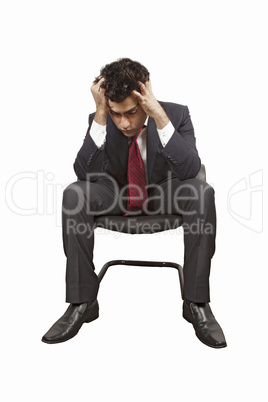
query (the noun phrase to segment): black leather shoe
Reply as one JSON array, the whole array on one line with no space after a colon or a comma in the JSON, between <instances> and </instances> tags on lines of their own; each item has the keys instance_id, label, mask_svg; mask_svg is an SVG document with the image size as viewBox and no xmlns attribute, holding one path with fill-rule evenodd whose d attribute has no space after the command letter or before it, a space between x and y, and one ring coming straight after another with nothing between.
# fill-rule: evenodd
<instances>
[{"instance_id":1,"label":"black leather shoe","mask_svg":"<svg viewBox=\"0 0 268 402\"><path fill-rule=\"evenodd\" d=\"M225 338L222 330L220 326L216 320L212 312L208 303L196 303L189 301L183 301L183 316L188 322L192 323L195 330L196 335L200 341L209 346L215 348L223 348L227 346Z\"/></svg>"},{"instance_id":2,"label":"black leather shoe","mask_svg":"<svg viewBox=\"0 0 268 402\"><path fill-rule=\"evenodd\" d=\"M42 338L42 341L50 344L63 342L69 340L77 334L84 322L88 323L98 318L99 316L99 307L98 302L96 299L94 302L90 303L74 304L70 304L68 308L62 317L57 321L54 324Z\"/></svg>"}]
</instances>

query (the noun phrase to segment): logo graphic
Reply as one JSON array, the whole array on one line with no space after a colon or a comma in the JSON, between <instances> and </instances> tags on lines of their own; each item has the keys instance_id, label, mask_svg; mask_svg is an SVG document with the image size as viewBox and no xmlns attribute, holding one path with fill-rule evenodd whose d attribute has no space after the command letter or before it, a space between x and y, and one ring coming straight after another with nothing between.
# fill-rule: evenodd
<instances>
[{"instance_id":1,"label":"logo graphic","mask_svg":"<svg viewBox=\"0 0 268 402\"><path fill-rule=\"evenodd\" d=\"M263 229L263 170L259 170L251 174L250 174L248 178L244 178L240 180L232 186L228 193L227 201L228 205L228 210L231 216L238 222L245 227L257 233L261 233Z\"/></svg>"}]
</instances>

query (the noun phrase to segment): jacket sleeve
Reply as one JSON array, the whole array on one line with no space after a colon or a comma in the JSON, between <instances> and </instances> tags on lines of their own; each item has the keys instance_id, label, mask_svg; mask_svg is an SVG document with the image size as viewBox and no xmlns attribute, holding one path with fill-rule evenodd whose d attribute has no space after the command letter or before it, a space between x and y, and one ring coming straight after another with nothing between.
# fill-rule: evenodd
<instances>
[{"instance_id":1,"label":"jacket sleeve","mask_svg":"<svg viewBox=\"0 0 268 402\"><path fill-rule=\"evenodd\" d=\"M97 146L90 135L90 130L95 114L91 114L89 117L89 125L83 144L78 153L73 166L78 179L81 180L94 180L102 171L104 156L104 145L99 148Z\"/></svg>"},{"instance_id":2,"label":"jacket sleeve","mask_svg":"<svg viewBox=\"0 0 268 402\"><path fill-rule=\"evenodd\" d=\"M172 112L169 117L175 129L174 133L166 145L161 151L162 154L167 160L173 173L181 180L186 180L195 177L199 171L201 166L201 162L196 147L196 142L193 125L190 116L189 111L187 106L183 106L183 112L182 117L179 121L175 114L176 113L175 108Z\"/></svg>"}]
</instances>

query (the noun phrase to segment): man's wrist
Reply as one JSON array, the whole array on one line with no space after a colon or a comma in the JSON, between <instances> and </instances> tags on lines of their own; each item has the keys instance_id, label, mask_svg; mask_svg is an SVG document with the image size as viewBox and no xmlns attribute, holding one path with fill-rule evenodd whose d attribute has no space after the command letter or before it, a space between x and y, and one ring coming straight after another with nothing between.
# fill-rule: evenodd
<instances>
[{"instance_id":1,"label":"man's wrist","mask_svg":"<svg viewBox=\"0 0 268 402\"><path fill-rule=\"evenodd\" d=\"M94 117L94 121L99 124L104 126L105 125L106 125L108 113L108 111L104 110L97 109Z\"/></svg>"},{"instance_id":2,"label":"man's wrist","mask_svg":"<svg viewBox=\"0 0 268 402\"><path fill-rule=\"evenodd\" d=\"M170 121L164 110L159 103L159 107L158 107L155 112L151 117L154 119L158 130L162 130L169 122Z\"/></svg>"}]
</instances>

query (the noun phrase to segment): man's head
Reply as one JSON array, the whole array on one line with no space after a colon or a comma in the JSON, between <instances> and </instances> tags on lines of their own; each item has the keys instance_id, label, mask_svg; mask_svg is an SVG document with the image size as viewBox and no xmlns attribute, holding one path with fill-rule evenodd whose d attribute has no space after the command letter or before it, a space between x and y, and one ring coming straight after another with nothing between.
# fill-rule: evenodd
<instances>
[{"instance_id":1,"label":"man's head","mask_svg":"<svg viewBox=\"0 0 268 402\"><path fill-rule=\"evenodd\" d=\"M139 82L144 83L149 80L150 75L147 69L141 64L128 58L122 58L107 65L102 68L99 75L105 79L101 86L101 87L105 89L105 93L106 101L110 100L110 101L118 103L122 102L131 95L133 90L136 90L140 92ZM100 79L97 77L95 81L96 82Z\"/></svg>"},{"instance_id":2,"label":"man's head","mask_svg":"<svg viewBox=\"0 0 268 402\"><path fill-rule=\"evenodd\" d=\"M132 92L134 90L141 92L140 89L139 82L144 83L149 80L149 72L144 66L139 63L127 58L124 58L107 65L101 69L100 75L104 80L100 87L106 90L105 91L106 102L109 108L111 118L119 130L122 131L125 136L132 137L136 135L145 122L147 116ZM99 78L98 76L94 82L98 82Z\"/></svg>"}]
</instances>

